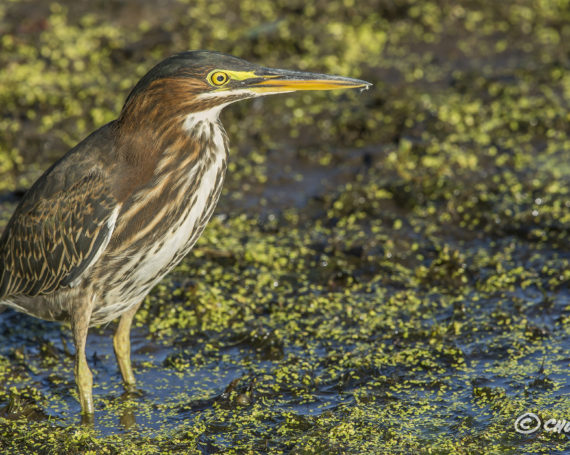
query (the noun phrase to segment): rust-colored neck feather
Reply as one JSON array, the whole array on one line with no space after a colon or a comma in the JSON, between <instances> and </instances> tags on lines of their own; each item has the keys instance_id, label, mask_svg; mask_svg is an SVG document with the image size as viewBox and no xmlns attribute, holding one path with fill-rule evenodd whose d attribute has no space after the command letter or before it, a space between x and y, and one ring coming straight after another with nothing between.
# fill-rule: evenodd
<instances>
[{"instance_id":1,"label":"rust-colored neck feather","mask_svg":"<svg viewBox=\"0 0 570 455\"><path fill-rule=\"evenodd\" d=\"M195 140L183 130L183 124L187 115L205 108L196 96L207 88L205 82L189 78L171 78L153 81L147 88L128 99L116 123L117 129L115 147L117 159L125 165L125 172L119 193L126 196L136 187L150 180L162 156L170 150L196 149Z\"/></svg>"},{"instance_id":2,"label":"rust-colored neck feather","mask_svg":"<svg viewBox=\"0 0 570 455\"><path fill-rule=\"evenodd\" d=\"M206 89L206 83L190 78L172 78L170 79L160 79L153 82L144 90L129 99L123 108L118 120L119 134L119 145L130 145L134 142L141 145L137 147L121 147L120 152L124 153L123 157L128 160L138 161L137 155L142 153L146 159L151 150L157 153L165 149L163 142L173 139L175 135L180 134L181 125L188 114L208 107L201 106L197 95Z\"/></svg>"}]
</instances>

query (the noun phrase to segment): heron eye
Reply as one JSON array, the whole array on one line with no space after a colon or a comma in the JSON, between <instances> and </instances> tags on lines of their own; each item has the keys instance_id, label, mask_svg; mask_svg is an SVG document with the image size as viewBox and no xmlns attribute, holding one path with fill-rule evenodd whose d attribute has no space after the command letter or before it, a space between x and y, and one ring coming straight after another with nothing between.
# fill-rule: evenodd
<instances>
[{"instance_id":1,"label":"heron eye","mask_svg":"<svg viewBox=\"0 0 570 455\"><path fill-rule=\"evenodd\" d=\"M228 82L229 78L228 74L220 71L215 71L217 72L212 73L209 78L212 85L219 86L223 85Z\"/></svg>"}]
</instances>

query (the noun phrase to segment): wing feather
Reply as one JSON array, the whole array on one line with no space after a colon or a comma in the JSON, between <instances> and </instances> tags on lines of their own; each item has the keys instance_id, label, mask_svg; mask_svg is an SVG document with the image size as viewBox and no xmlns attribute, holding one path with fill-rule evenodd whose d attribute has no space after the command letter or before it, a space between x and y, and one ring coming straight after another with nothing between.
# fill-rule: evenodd
<instances>
[{"instance_id":1,"label":"wing feather","mask_svg":"<svg viewBox=\"0 0 570 455\"><path fill-rule=\"evenodd\" d=\"M10 221L0 241L0 288L0 297L21 294L31 296L52 293L65 286L72 286L78 282L85 271L102 252L108 243L114 228L119 206L117 202L109 193L105 177L102 172L95 170L69 185L65 185L52 192L33 191L26 195Z\"/></svg>"}]
</instances>

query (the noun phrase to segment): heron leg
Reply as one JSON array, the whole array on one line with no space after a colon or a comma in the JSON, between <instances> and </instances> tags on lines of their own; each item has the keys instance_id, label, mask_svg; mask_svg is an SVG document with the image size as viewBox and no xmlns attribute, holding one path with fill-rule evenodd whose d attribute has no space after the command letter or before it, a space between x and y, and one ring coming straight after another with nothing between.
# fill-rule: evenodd
<instances>
[{"instance_id":1,"label":"heron leg","mask_svg":"<svg viewBox=\"0 0 570 455\"><path fill-rule=\"evenodd\" d=\"M79 399L81 407L81 411L83 415L88 417L93 415L94 411L92 392L93 380L92 375L87 362L85 351L87 337L92 308L90 299L82 299L82 303L75 307L72 316L72 329L74 342L76 350L75 357L75 367L74 367L76 383L78 388Z\"/></svg>"},{"instance_id":2,"label":"heron leg","mask_svg":"<svg viewBox=\"0 0 570 455\"><path fill-rule=\"evenodd\" d=\"M132 322L136 312L140 306L142 302L127 310L122 316L119 321L117 329L113 338L113 342L114 350L126 390L130 391L134 389L135 379L132 368L130 354L131 354L130 337L130 333Z\"/></svg>"}]
</instances>

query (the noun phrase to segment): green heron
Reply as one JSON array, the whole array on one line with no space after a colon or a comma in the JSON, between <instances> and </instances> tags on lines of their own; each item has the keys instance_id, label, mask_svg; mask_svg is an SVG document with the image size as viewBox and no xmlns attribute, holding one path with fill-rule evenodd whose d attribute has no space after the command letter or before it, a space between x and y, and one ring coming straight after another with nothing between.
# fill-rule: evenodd
<instances>
[{"instance_id":1,"label":"green heron","mask_svg":"<svg viewBox=\"0 0 570 455\"><path fill-rule=\"evenodd\" d=\"M368 82L338 76L265 68L226 54L193 50L171 56L154 67L138 82L127 98L118 118L97 130L69 151L37 180L18 205L0 240L0 304L42 319L70 321L76 349L74 371L83 416L93 415L92 376L86 360L85 350L88 328L121 317L113 339L114 350L126 389L131 390L135 383L130 358L130 330L133 318L144 297L192 248L212 215L222 189L228 157L228 138L218 118L221 109L234 102L265 95L302 90L326 90L370 87Z\"/></svg>"}]
</instances>

